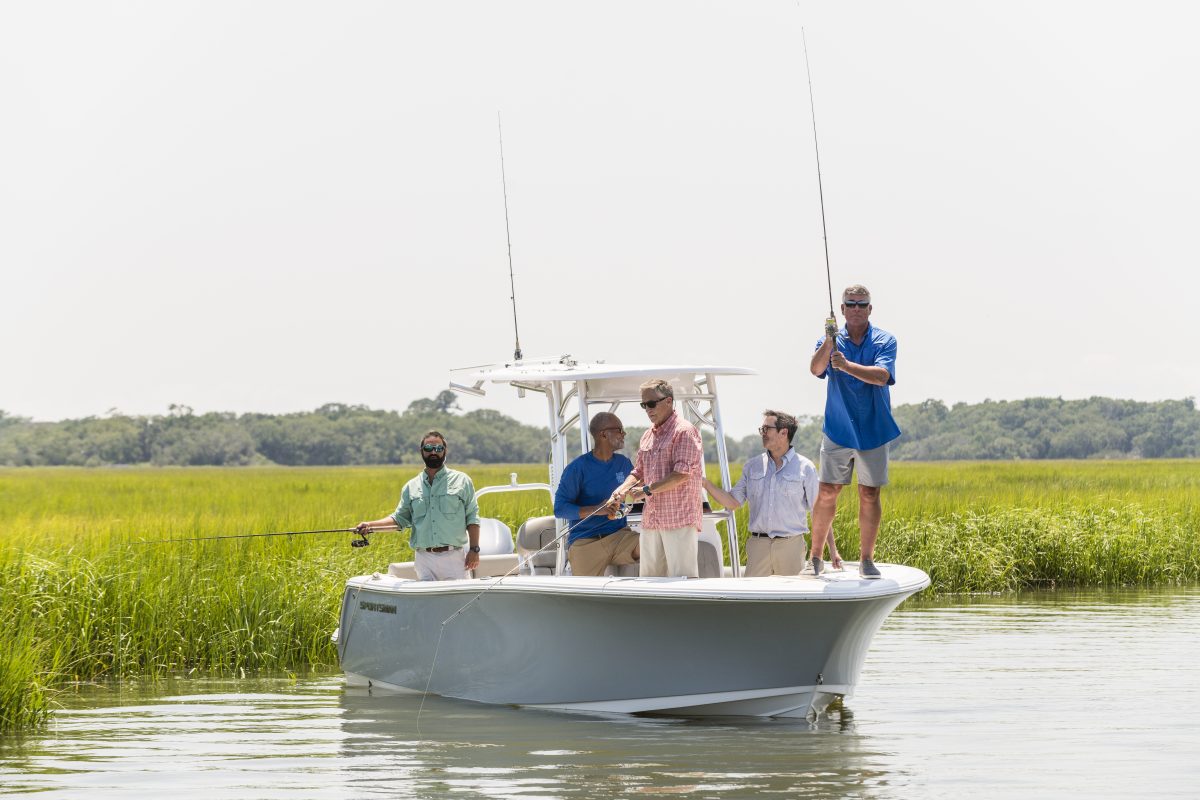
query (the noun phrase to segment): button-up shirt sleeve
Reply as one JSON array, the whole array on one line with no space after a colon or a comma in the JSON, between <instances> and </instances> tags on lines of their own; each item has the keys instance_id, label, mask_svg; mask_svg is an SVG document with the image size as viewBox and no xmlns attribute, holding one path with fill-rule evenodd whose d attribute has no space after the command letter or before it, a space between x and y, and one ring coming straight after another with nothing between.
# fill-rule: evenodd
<instances>
[{"instance_id":1,"label":"button-up shirt sleeve","mask_svg":"<svg viewBox=\"0 0 1200 800\"><path fill-rule=\"evenodd\" d=\"M737 482L729 492L739 503L745 503L748 496L747 477L747 473L750 467L749 461L744 467L742 473Z\"/></svg>"},{"instance_id":2,"label":"button-up shirt sleeve","mask_svg":"<svg viewBox=\"0 0 1200 800\"><path fill-rule=\"evenodd\" d=\"M461 495L465 510L465 526L480 524L479 508L472 480L468 477L464 476L463 486L461 491Z\"/></svg>"},{"instance_id":3,"label":"button-up shirt sleeve","mask_svg":"<svg viewBox=\"0 0 1200 800\"><path fill-rule=\"evenodd\" d=\"M412 527L412 508L411 497L408 484L402 490L399 502L395 511L391 516L400 530L407 528Z\"/></svg>"},{"instance_id":4,"label":"button-up shirt sleeve","mask_svg":"<svg viewBox=\"0 0 1200 800\"><path fill-rule=\"evenodd\" d=\"M700 433L695 427L689 426L677 432L672 443L671 460L671 471L692 476L698 476L700 472L703 458L703 449Z\"/></svg>"},{"instance_id":5,"label":"button-up shirt sleeve","mask_svg":"<svg viewBox=\"0 0 1200 800\"><path fill-rule=\"evenodd\" d=\"M805 510L811 512L815 504L819 489L819 479L817 470L814 464L807 459L802 459L802 479L804 490L804 499L803 506Z\"/></svg>"}]
</instances>

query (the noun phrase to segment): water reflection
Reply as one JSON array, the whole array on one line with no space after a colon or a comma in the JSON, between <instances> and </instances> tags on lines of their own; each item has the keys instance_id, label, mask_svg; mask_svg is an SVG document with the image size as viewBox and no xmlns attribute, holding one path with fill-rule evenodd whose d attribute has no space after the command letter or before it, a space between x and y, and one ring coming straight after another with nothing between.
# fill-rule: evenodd
<instances>
[{"instance_id":1,"label":"water reflection","mask_svg":"<svg viewBox=\"0 0 1200 800\"><path fill-rule=\"evenodd\" d=\"M792 720L709 721L539 712L430 698L346 689L339 676L251 681L183 681L146 687L96 687L69 696L48 732L29 738L0 737L0 794L34 792L50 797L129 798L325 798L453 796L467 798L745 797L775 794L804 797L1061 797L1195 796L1200 774L1193 755L1200 746L1200 589L1160 592L1091 592L910 602L888 620L872 647L857 696L814 725Z\"/></svg>"},{"instance_id":2,"label":"water reflection","mask_svg":"<svg viewBox=\"0 0 1200 800\"><path fill-rule=\"evenodd\" d=\"M404 770L416 797L446 792L493 797L618 797L671 794L745 796L769 791L805 796L839 794L846 788L885 787L891 776L883 758L854 733L850 714L837 712L813 725L801 721L743 720L716 723L696 720L619 716L592 716L503 708L428 698L422 711L420 696L371 693L348 689L341 698L345 736L341 746L344 757L386 771ZM366 778L361 794L395 789Z\"/></svg>"}]
</instances>

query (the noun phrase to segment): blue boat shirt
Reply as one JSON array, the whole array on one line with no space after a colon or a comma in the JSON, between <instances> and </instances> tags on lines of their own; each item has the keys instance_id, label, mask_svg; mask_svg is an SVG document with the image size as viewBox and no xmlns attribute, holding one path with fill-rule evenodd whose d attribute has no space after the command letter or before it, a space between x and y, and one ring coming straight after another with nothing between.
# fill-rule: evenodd
<instances>
[{"instance_id":1,"label":"blue boat shirt","mask_svg":"<svg viewBox=\"0 0 1200 800\"><path fill-rule=\"evenodd\" d=\"M845 372L828 369L818 377L829 377L823 431L835 444L858 450L870 450L881 446L897 438L901 432L892 416L889 386L895 383L895 364L897 349L897 340L893 335L869 324L861 345L855 345L844 326L839 331L836 347L851 362L867 366L885 367L889 374L888 385L882 386L867 383ZM819 349L826 339L823 335L817 342L815 349Z\"/></svg>"}]
</instances>

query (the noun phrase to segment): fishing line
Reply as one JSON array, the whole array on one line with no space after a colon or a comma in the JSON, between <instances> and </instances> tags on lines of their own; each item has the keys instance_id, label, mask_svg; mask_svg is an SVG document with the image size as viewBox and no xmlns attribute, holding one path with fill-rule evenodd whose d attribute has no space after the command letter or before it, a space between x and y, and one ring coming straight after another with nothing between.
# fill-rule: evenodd
<instances>
[{"instance_id":1,"label":"fishing line","mask_svg":"<svg viewBox=\"0 0 1200 800\"><path fill-rule=\"evenodd\" d=\"M517 565L501 576L492 584L478 593L449 617L442 622L439 628L439 633L421 701L416 722L418 735L420 735L420 719L435 669L441 643L447 625L462 613L476 601L507 578L512 576L515 570L519 570L523 562L519 560ZM534 557L556 544L571 531L570 526L560 534L524 559L524 563L531 563ZM591 513L579 520L578 524L586 521L607 507L607 504L601 504Z\"/></svg>"}]
</instances>

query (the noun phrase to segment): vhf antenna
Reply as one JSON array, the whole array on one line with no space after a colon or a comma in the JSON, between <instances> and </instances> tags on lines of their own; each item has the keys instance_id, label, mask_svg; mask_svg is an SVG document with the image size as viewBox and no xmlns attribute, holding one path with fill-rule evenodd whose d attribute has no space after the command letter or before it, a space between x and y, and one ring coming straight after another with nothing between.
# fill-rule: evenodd
<instances>
[{"instance_id":1,"label":"vhf antenna","mask_svg":"<svg viewBox=\"0 0 1200 800\"><path fill-rule=\"evenodd\" d=\"M830 318L836 320L833 301L829 254L823 197L823 189L819 158L819 147L817 141L817 132L811 75L805 34L802 26L802 38L808 82L814 137L814 146L815 150L823 236L827 276L827 285L829 294Z\"/></svg>"},{"instance_id":2,"label":"vhf antenna","mask_svg":"<svg viewBox=\"0 0 1200 800\"><path fill-rule=\"evenodd\" d=\"M509 226L509 215L507 202L506 179L504 161L502 131L500 113L498 110L497 115L500 150L500 158L502 177L502 188L504 203L507 249L510 278L510 287L513 310L514 335L515 339L514 361L522 361L522 352L519 340L515 294L515 281L513 275L511 237Z\"/></svg>"}]
</instances>

